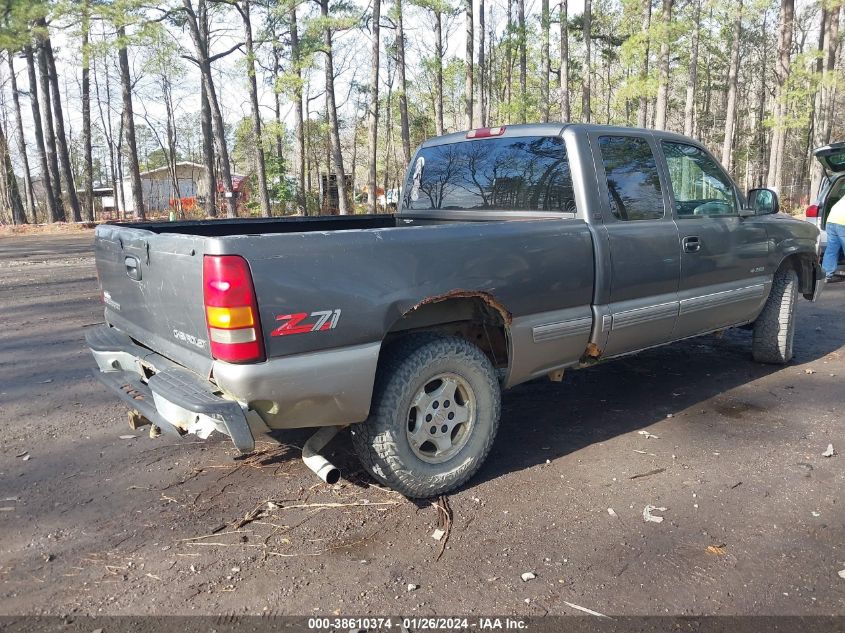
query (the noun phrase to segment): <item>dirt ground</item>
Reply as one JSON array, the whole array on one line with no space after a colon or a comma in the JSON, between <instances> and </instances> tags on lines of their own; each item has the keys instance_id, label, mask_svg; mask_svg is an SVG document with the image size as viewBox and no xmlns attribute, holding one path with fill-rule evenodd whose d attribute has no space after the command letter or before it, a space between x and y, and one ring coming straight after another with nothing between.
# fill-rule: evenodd
<instances>
[{"instance_id":1,"label":"dirt ground","mask_svg":"<svg viewBox=\"0 0 845 633\"><path fill-rule=\"evenodd\" d=\"M488 461L468 486L448 497L452 526L444 543L431 537L446 515L431 503L413 503L372 483L357 464L346 437L337 437L328 450L346 475L336 487L320 483L298 459L305 432L287 432L261 444L258 454L237 462L229 440L148 439L146 432L128 429L125 408L90 376L94 363L84 345L84 329L103 320L88 234L0 237L0 421L0 614L250 614L513 615L578 614L572 603L604 614L845 615L845 495L845 318L845 283L829 286L818 304L800 303L795 362L781 368L752 363L748 330L693 340L568 374L562 384L535 381L505 393L501 431ZM662 523L643 521L645 505L659 506ZM822 456L831 442L839 454Z\"/></svg>"}]
</instances>

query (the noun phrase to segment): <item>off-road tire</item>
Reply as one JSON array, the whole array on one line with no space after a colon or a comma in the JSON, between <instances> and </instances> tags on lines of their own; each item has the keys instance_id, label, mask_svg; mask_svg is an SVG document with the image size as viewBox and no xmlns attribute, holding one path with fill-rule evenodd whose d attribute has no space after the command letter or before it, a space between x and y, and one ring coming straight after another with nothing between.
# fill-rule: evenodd
<instances>
[{"instance_id":1,"label":"off-road tire","mask_svg":"<svg viewBox=\"0 0 845 633\"><path fill-rule=\"evenodd\" d=\"M378 481L410 498L427 498L444 494L462 485L476 473L490 451L498 428L500 415L500 389L494 367L481 350L463 338L422 333L408 335L390 345L383 353L378 368L370 413L366 421L351 427L353 446L363 466ZM434 377L443 372L449 372L460 376L472 387L476 401L476 416L469 438L459 452L445 462L434 464L422 460L413 451L407 434L408 414L414 395Z\"/></svg>"},{"instance_id":2,"label":"off-road tire","mask_svg":"<svg viewBox=\"0 0 845 633\"><path fill-rule=\"evenodd\" d=\"M799 280L796 271L790 267L782 267L775 274L769 296L763 310L754 323L753 331L752 354L755 361L772 364L786 364L792 359L795 322L795 308L798 292Z\"/></svg>"}]
</instances>

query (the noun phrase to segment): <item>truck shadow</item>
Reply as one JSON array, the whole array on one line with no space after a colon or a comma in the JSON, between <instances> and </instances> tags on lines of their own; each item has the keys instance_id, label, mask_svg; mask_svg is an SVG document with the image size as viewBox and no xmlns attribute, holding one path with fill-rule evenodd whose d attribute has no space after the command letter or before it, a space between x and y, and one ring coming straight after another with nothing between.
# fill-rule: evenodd
<instances>
[{"instance_id":1,"label":"truck shadow","mask_svg":"<svg viewBox=\"0 0 845 633\"><path fill-rule=\"evenodd\" d=\"M767 406L754 403L717 398L734 389L782 371L788 383L778 387L800 396L796 365L819 361L845 345L845 328L837 311L808 304L799 306L799 325L795 340L795 359L785 367L755 363L751 358L751 332L747 330L729 330L722 336L708 336L691 339L576 371L567 372L561 384L539 379L519 386L503 394L502 418L495 445L480 472L468 485L473 485L574 453L587 446L648 427L693 407L706 418L716 415L738 420L744 416L765 413Z\"/></svg>"}]
</instances>

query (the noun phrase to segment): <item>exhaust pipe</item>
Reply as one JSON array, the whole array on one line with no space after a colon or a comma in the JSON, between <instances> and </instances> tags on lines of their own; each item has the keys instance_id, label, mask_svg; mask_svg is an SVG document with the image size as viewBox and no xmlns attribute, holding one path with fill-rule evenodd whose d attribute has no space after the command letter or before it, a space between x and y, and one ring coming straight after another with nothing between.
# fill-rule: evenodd
<instances>
[{"instance_id":1,"label":"exhaust pipe","mask_svg":"<svg viewBox=\"0 0 845 633\"><path fill-rule=\"evenodd\" d=\"M306 466L314 472L320 479L329 484L334 484L338 482L340 478L340 470L332 464L319 453L334 437L344 426L327 426L321 428L304 443L302 450L302 459Z\"/></svg>"}]
</instances>

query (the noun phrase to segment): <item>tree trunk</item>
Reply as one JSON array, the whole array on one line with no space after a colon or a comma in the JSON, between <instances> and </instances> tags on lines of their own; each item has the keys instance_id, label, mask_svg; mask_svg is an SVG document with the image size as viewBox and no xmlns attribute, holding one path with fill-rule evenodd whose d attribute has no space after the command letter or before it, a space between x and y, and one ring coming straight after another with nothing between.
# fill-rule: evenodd
<instances>
[{"instance_id":1,"label":"tree trunk","mask_svg":"<svg viewBox=\"0 0 845 633\"><path fill-rule=\"evenodd\" d=\"M736 116L737 84L739 65L740 43L742 32L742 0L738 0L735 11L735 16L732 31L732 37L729 72L727 82L727 102L725 120L725 133L722 150L722 164L730 174L733 170L733 144Z\"/></svg>"},{"instance_id":2,"label":"tree trunk","mask_svg":"<svg viewBox=\"0 0 845 633\"><path fill-rule=\"evenodd\" d=\"M465 125L466 129L473 129L473 124L474 106L473 102L474 96L474 29L473 0L464 0L465 6L466 35L465 62L466 67L465 86Z\"/></svg>"},{"instance_id":3,"label":"tree trunk","mask_svg":"<svg viewBox=\"0 0 845 633\"><path fill-rule=\"evenodd\" d=\"M411 162L410 134L407 101L407 96L405 50L405 41L402 0L395 0L396 20L396 37L397 67L399 83L399 102L401 137L405 167Z\"/></svg>"},{"instance_id":4,"label":"tree trunk","mask_svg":"<svg viewBox=\"0 0 845 633\"><path fill-rule=\"evenodd\" d=\"M487 122L486 114L487 100L486 63L485 47L486 45L485 4L486 0L479 0L479 27L478 31L479 37L478 70L478 102L476 119L480 127L487 127Z\"/></svg>"},{"instance_id":5,"label":"tree trunk","mask_svg":"<svg viewBox=\"0 0 845 633\"><path fill-rule=\"evenodd\" d=\"M83 218L87 221L94 221L93 194L93 172L91 126L90 95L90 60L89 35L90 17L88 11L88 1L84 3L82 33L82 70L81 85L83 156L84 170L84 194L82 205Z\"/></svg>"},{"instance_id":6,"label":"tree trunk","mask_svg":"<svg viewBox=\"0 0 845 633\"><path fill-rule=\"evenodd\" d=\"M284 138L284 125L281 113L281 96L278 90L274 88L273 92L274 102L274 119L276 126L274 135L275 145L275 157L281 161L284 154L283 148ZM273 77L277 77L281 75L282 71L280 59L281 50L277 43L274 43L272 48L273 62Z\"/></svg>"},{"instance_id":7,"label":"tree trunk","mask_svg":"<svg viewBox=\"0 0 845 633\"><path fill-rule=\"evenodd\" d=\"M18 225L27 223L23 205L11 160L6 136L1 126L0 129L0 165L2 168L2 189L4 196L4 205L9 207L11 214L12 223Z\"/></svg>"},{"instance_id":8,"label":"tree trunk","mask_svg":"<svg viewBox=\"0 0 845 633\"><path fill-rule=\"evenodd\" d=\"M643 24L642 31L645 38L645 48L640 75L640 89L639 106L637 122L637 126L641 128L647 127L648 123L648 96L646 90L649 71L650 38L651 15L652 9L651 0L643 0L644 11L643 14Z\"/></svg>"},{"instance_id":9,"label":"tree trunk","mask_svg":"<svg viewBox=\"0 0 845 633\"><path fill-rule=\"evenodd\" d=\"M136 216L140 220L146 219L142 190L135 132L134 116L132 98L132 89L127 50L125 27L119 25L117 29L118 45L118 54L120 70L123 111L123 126L125 134L132 200Z\"/></svg>"},{"instance_id":10,"label":"tree trunk","mask_svg":"<svg viewBox=\"0 0 845 633\"><path fill-rule=\"evenodd\" d=\"M673 0L663 0L662 7L662 19L661 23L662 29L658 66L659 70L657 97L655 112L655 128L659 130L666 130L669 90L669 66L670 62L669 37Z\"/></svg>"},{"instance_id":11,"label":"tree trunk","mask_svg":"<svg viewBox=\"0 0 845 633\"><path fill-rule=\"evenodd\" d=\"M582 122L589 123L591 119L591 10L591 0L585 0L584 6L583 23L583 30L585 46L585 52L584 67L582 83Z\"/></svg>"},{"instance_id":12,"label":"tree trunk","mask_svg":"<svg viewBox=\"0 0 845 633\"><path fill-rule=\"evenodd\" d=\"M291 64L295 73L294 100L295 133L297 149L296 176L298 180L298 202L303 214L307 216L307 204L305 166L306 155L304 122L303 117L303 98L301 82L301 71L300 48L296 10L298 5L293 4L289 12L291 57Z\"/></svg>"},{"instance_id":13,"label":"tree trunk","mask_svg":"<svg viewBox=\"0 0 845 633\"><path fill-rule=\"evenodd\" d=\"M50 38L46 36L42 42L43 49L46 61L52 102L52 112L55 125L55 134L56 146L63 180L67 190L67 198L71 206L72 218L73 222L81 222L80 208L71 167L70 158L65 131L62 103L52 46Z\"/></svg>"},{"instance_id":14,"label":"tree trunk","mask_svg":"<svg viewBox=\"0 0 845 633\"><path fill-rule=\"evenodd\" d=\"M686 96L684 114L684 135L692 138L695 134L695 101L697 85L699 47L700 22L701 16L701 4L702 0L695 0L695 7L693 28L690 57L690 63L689 72L686 90Z\"/></svg>"},{"instance_id":15,"label":"tree trunk","mask_svg":"<svg viewBox=\"0 0 845 633\"><path fill-rule=\"evenodd\" d=\"M7 58L10 76L14 114L15 118L17 142L19 149L23 166L26 207L26 213L33 223L37 223L35 199L31 174L27 152L21 112L20 101L13 59L15 54L10 49L7 53Z\"/></svg>"},{"instance_id":16,"label":"tree trunk","mask_svg":"<svg viewBox=\"0 0 845 633\"><path fill-rule=\"evenodd\" d=\"M505 51L505 66L506 80L502 90L506 101L507 124L511 122L512 85L513 81L513 21L512 16L513 0L506 0L507 8L506 34Z\"/></svg>"},{"instance_id":17,"label":"tree trunk","mask_svg":"<svg viewBox=\"0 0 845 633\"><path fill-rule=\"evenodd\" d=\"M571 111L569 91L569 55L568 32L568 0L561 0L559 20L560 19L561 56L560 60L561 86L560 102L561 104L561 118L562 122L569 122L571 118Z\"/></svg>"},{"instance_id":18,"label":"tree trunk","mask_svg":"<svg viewBox=\"0 0 845 633\"><path fill-rule=\"evenodd\" d=\"M244 36L245 40L248 83L251 107L252 123L252 130L255 138L254 157L256 162L258 189L262 215L271 218L272 214L267 182L267 177L262 137L262 126L259 105L257 83L254 59L255 55L251 23L250 6L250 0L243 0L240 10L244 25Z\"/></svg>"},{"instance_id":19,"label":"tree trunk","mask_svg":"<svg viewBox=\"0 0 845 633\"><path fill-rule=\"evenodd\" d=\"M793 35L794 7L794 0L781 0L780 11L780 21L778 39L778 52L776 70L775 104L773 113L774 123L771 145L772 149L770 155L767 185L776 189L780 189L782 182L782 173L783 155L785 148L786 132L784 128L786 111L785 96L785 85L788 79L790 70L790 58Z\"/></svg>"},{"instance_id":20,"label":"tree trunk","mask_svg":"<svg viewBox=\"0 0 845 633\"><path fill-rule=\"evenodd\" d=\"M380 41L380 22L381 0L374 0L372 18L372 49L368 106L368 178L367 182L368 212L372 214L377 213L377 163L378 141L379 91Z\"/></svg>"},{"instance_id":21,"label":"tree trunk","mask_svg":"<svg viewBox=\"0 0 845 633\"><path fill-rule=\"evenodd\" d=\"M162 143L162 149L167 157L172 189L174 195L176 210L180 219L184 219L184 209L182 205L182 199L178 177L177 166L177 147L175 117L172 96L172 87L168 74L161 74L162 93L166 114L166 147Z\"/></svg>"},{"instance_id":22,"label":"tree trunk","mask_svg":"<svg viewBox=\"0 0 845 633\"><path fill-rule=\"evenodd\" d=\"M334 164L337 184L339 203L339 215L348 215L350 211L346 188L345 176L335 95L334 63L333 56L332 33L330 25L326 23L323 34L324 53L326 57L325 64L325 78L326 106L329 122L331 152ZM322 18L327 22L329 15L328 0L319 0Z\"/></svg>"},{"instance_id":23,"label":"tree trunk","mask_svg":"<svg viewBox=\"0 0 845 633\"><path fill-rule=\"evenodd\" d=\"M828 11L827 19L822 28L823 34L822 56L819 62L821 73L821 80L817 95L814 122L814 146L817 147L831 143L831 137L835 103L836 87L834 76L837 57L837 45L839 38L839 8L834 4ZM811 189L809 193L811 197L817 192L823 173L821 165L818 161L813 161L811 172Z\"/></svg>"},{"instance_id":24,"label":"tree trunk","mask_svg":"<svg viewBox=\"0 0 845 633\"><path fill-rule=\"evenodd\" d=\"M518 37L520 80L520 101L519 105L520 119L520 123L526 123L527 119L527 37L525 18L525 0L517 0Z\"/></svg>"},{"instance_id":25,"label":"tree trunk","mask_svg":"<svg viewBox=\"0 0 845 633\"><path fill-rule=\"evenodd\" d=\"M435 98L435 115L436 135L440 136L444 134L443 114L443 54L442 29L442 14L436 7L434 11L435 25Z\"/></svg>"},{"instance_id":26,"label":"tree trunk","mask_svg":"<svg viewBox=\"0 0 845 633\"><path fill-rule=\"evenodd\" d=\"M115 142L112 125L111 106L111 94L108 67L105 68L105 99L100 98L100 87L97 70L96 57L92 57L92 64L95 94L103 132L108 146L109 158L109 168L113 191L113 197L115 205L115 211L119 213L122 206L122 183L118 178L118 172L115 157ZM107 104L106 110L103 109L103 101Z\"/></svg>"},{"instance_id":27,"label":"tree trunk","mask_svg":"<svg viewBox=\"0 0 845 633\"><path fill-rule=\"evenodd\" d=\"M65 221L66 219L61 192L61 180L57 157L55 141L56 137L54 129L50 92L50 84L46 56L43 45L40 41L37 46L39 97L41 108L42 125L44 133L44 144L49 174L48 181L52 190L52 196L55 202L50 218L51 222Z\"/></svg>"},{"instance_id":28,"label":"tree trunk","mask_svg":"<svg viewBox=\"0 0 845 633\"><path fill-rule=\"evenodd\" d=\"M540 102L541 120L548 123L550 114L549 92L550 62L550 19L549 0L542 0L541 5L541 50Z\"/></svg>"},{"instance_id":29,"label":"tree trunk","mask_svg":"<svg viewBox=\"0 0 845 633\"><path fill-rule=\"evenodd\" d=\"M214 152L214 144L212 128L211 110L204 83L200 83L200 103L201 107L200 114L202 145L203 163L206 169L207 183L207 190L204 202L205 217L217 217L216 192L216 166Z\"/></svg>"},{"instance_id":30,"label":"tree trunk","mask_svg":"<svg viewBox=\"0 0 845 633\"><path fill-rule=\"evenodd\" d=\"M237 200L233 189L231 171L231 164L225 134L225 126L212 75L211 59L209 53L209 35L203 21L198 19L193 7L192 0L181 0L187 16L187 23L196 52L197 61L206 93L211 113L213 135L217 146L221 177L227 203L227 217L232 218L237 216ZM206 0L198 0L197 9L200 15L205 15L205 8ZM216 194L216 188L212 179L212 189Z\"/></svg>"}]
</instances>

